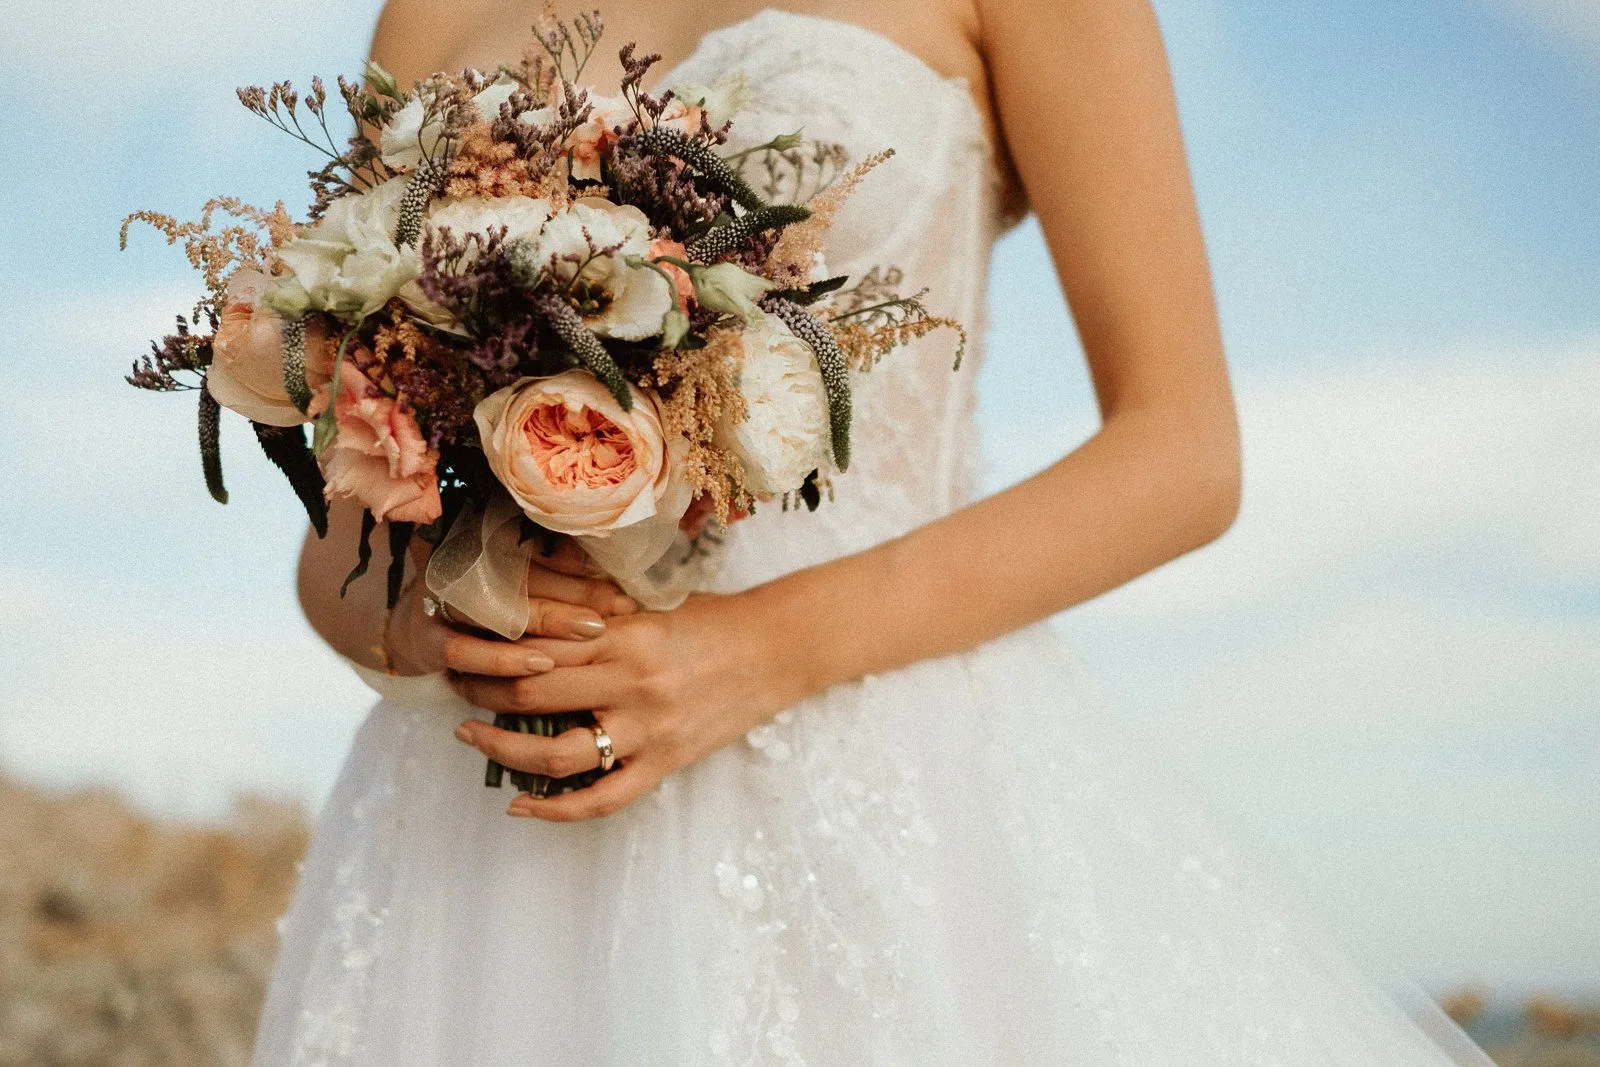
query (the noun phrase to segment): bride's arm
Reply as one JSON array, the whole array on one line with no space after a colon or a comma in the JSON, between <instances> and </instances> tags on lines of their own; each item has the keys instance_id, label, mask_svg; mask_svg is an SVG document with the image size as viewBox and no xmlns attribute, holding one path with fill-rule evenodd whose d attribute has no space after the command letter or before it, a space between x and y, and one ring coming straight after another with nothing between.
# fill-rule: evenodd
<instances>
[{"instance_id":1,"label":"bride's arm","mask_svg":"<svg viewBox=\"0 0 1600 1067\"><path fill-rule=\"evenodd\" d=\"M1081 448L1031 479L881 548L779 581L755 594L773 618L800 632L816 687L970 646L1096 596L1220 536L1236 517L1240 495L1240 447L1207 261L1164 50L1149 0L988 0L982 3L983 41L999 118L1018 172L1041 224L1080 333L1102 415L1102 429Z\"/></svg>"},{"instance_id":2,"label":"bride's arm","mask_svg":"<svg viewBox=\"0 0 1600 1067\"><path fill-rule=\"evenodd\" d=\"M785 577L732 598L696 598L673 614L640 616L591 647L557 657L557 671L515 684L477 676L463 680L463 693L481 706L553 710L564 706L599 708L625 768L580 793L547 800L518 799L512 811L547 818L587 818L616 809L668 772L720 746L799 698L839 682L971 647L1102 593L1220 536L1235 519L1240 497L1240 446L1209 273L1163 45L1149 0L980 0L983 48L1009 149L1046 236L1076 320L1102 414L1102 429L1079 449L1026 482L879 547ZM461 736L510 765L562 775L594 765L593 743L575 732L570 739L525 738L468 722Z\"/></svg>"}]
</instances>

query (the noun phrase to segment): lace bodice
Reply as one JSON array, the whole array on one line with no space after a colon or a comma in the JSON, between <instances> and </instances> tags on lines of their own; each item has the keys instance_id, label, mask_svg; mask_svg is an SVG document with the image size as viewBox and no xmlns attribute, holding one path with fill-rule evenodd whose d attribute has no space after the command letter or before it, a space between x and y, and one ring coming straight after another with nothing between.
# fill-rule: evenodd
<instances>
[{"instance_id":1,"label":"lace bodice","mask_svg":"<svg viewBox=\"0 0 1600 1067\"><path fill-rule=\"evenodd\" d=\"M854 162L889 147L896 155L869 175L839 214L824 248L830 273L859 277L873 267L900 268L907 294L926 288L929 309L964 323L971 339L959 370L952 370L957 341L951 331L938 331L894 353L855 382L854 460L849 471L835 479L835 498L812 515L786 514L774 503L732 529L716 586L729 591L879 543L947 513L968 499L977 447L973 420L975 376L983 354L984 299L993 241L1015 220L1005 214L1005 182L966 79L946 77L888 38L852 23L770 9L706 35L694 53L661 79L663 85L685 82L707 84L736 71L748 75L750 101L735 121L730 149L746 147L801 128L808 140L839 143Z\"/></svg>"}]
</instances>

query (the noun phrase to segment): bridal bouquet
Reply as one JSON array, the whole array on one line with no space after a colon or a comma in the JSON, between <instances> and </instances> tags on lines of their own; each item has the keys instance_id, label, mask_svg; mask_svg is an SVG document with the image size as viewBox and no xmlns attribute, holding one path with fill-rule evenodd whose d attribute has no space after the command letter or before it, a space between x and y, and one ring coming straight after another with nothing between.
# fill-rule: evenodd
<instances>
[{"instance_id":1,"label":"bridal bouquet","mask_svg":"<svg viewBox=\"0 0 1600 1067\"><path fill-rule=\"evenodd\" d=\"M361 85L339 78L334 99L319 78L303 96L286 82L238 91L245 108L329 157L313 174L308 222L220 197L194 223L147 211L128 217L156 227L204 274L206 295L128 376L140 389L198 391L200 456L210 494L226 503L218 443L220 408L243 415L324 536L329 499L353 498L365 513L347 585L367 571L377 524L387 524L389 606L399 599L412 537L434 545L424 578L434 598L511 640L528 628L527 565L551 535L569 535L629 593L650 608L671 608L688 594L718 529L764 502L818 506L831 476L850 465L851 377L911 338L955 324L895 290L899 272L878 268L855 280L828 275L821 249L826 230L845 198L888 150L848 167L841 148L788 135L733 153L725 147L747 87L741 78L647 93L641 82L658 57L623 47L620 94L609 98L577 83L603 32L598 12L564 24L546 14L527 57L494 73L435 74L407 90L375 63ZM503 715L496 725L551 734L587 718ZM329 127L342 109L356 129L342 145ZM516 784L537 792L553 788L530 774Z\"/></svg>"}]
</instances>

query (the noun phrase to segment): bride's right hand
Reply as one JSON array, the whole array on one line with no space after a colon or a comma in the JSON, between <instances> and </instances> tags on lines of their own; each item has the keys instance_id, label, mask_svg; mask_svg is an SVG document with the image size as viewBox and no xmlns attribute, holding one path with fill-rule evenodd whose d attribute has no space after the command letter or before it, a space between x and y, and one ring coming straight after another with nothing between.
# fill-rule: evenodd
<instances>
[{"instance_id":1,"label":"bride's right hand","mask_svg":"<svg viewBox=\"0 0 1600 1067\"><path fill-rule=\"evenodd\" d=\"M539 674L554 668L554 662L545 654L494 635L457 610L450 610L448 623L440 614L428 615L422 602L429 594L423 581L412 581L388 621L387 643L393 665L404 674L421 674L483 663L486 656L507 668L507 674ZM600 571L572 540L564 537L551 555L534 555L528 575L529 625L525 637L590 640L606 633L606 618L635 613L639 607ZM412 562L420 570L426 566L426 555Z\"/></svg>"}]
</instances>

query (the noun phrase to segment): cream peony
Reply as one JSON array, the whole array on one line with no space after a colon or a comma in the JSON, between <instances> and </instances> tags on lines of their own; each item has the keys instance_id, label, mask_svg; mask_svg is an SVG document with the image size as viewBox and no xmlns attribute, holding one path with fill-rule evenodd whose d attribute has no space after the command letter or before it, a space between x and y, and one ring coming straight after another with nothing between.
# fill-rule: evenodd
<instances>
[{"instance_id":1,"label":"cream peony","mask_svg":"<svg viewBox=\"0 0 1600 1067\"><path fill-rule=\"evenodd\" d=\"M655 518L675 526L688 501L674 490L675 469L681 462L681 438L668 447L653 394L632 385L633 410L624 412L610 392L585 370L570 370L550 378L525 378L483 399L474 412L489 466L527 516L545 528L567 534L603 537Z\"/></svg>"},{"instance_id":2,"label":"cream peony","mask_svg":"<svg viewBox=\"0 0 1600 1067\"><path fill-rule=\"evenodd\" d=\"M628 257L646 258L652 244L648 219L639 209L596 198L582 198L546 223L538 239L536 261L548 268L555 279L567 287L586 325L599 336L624 340L640 340L661 334L665 314L675 306L675 293L664 277L647 266L629 266Z\"/></svg>"},{"instance_id":3,"label":"cream peony","mask_svg":"<svg viewBox=\"0 0 1600 1067\"><path fill-rule=\"evenodd\" d=\"M321 219L279 251L280 260L292 273L292 278L280 279L266 302L287 314L297 305L338 314L364 316L376 311L420 273L420 258L415 246L399 249L393 240L400 206L409 178L395 178L365 192L335 199Z\"/></svg>"},{"instance_id":4,"label":"cream peony","mask_svg":"<svg viewBox=\"0 0 1600 1067\"><path fill-rule=\"evenodd\" d=\"M287 321L260 301L272 279L258 271L240 268L229 277L220 321L213 343L213 360L205 376L207 392L220 404L258 423L284 427L298 425L310 419L289 400L284 382L282 333ZM314 390L328 382L333 354L320 328L314 321L308 326L306 341L306 374L308 386Z\"/></svg>"},{"instance_id":5,"label":"cream peony","mask_svg":"<svg viewBox=\"0 0 1600 1067\"><path fill-rule=\"evenodd\" d=\"M823 380L811 348L771 315L760 324L747 328L740 337L744 348L738 386L747 404L747 418L736 423L726 415L716 428L715 444L733 454L744 467L746 487L756 495L780 494L798 489L811 471L825 465L830 447L829 413Z\"/></svg>"}]
</instances>

